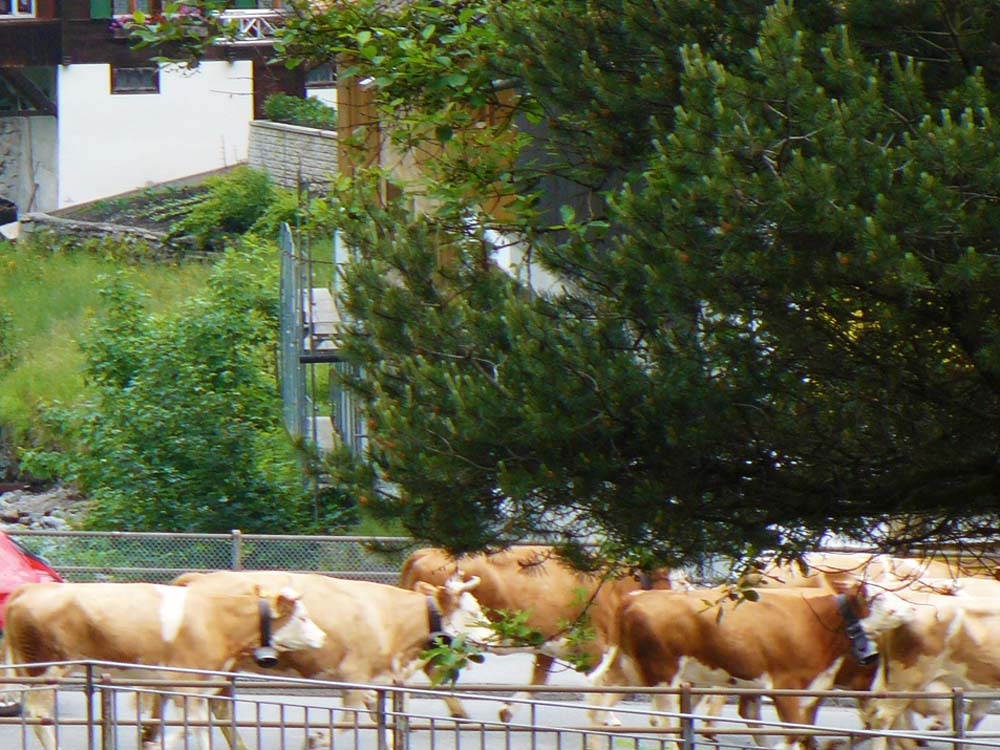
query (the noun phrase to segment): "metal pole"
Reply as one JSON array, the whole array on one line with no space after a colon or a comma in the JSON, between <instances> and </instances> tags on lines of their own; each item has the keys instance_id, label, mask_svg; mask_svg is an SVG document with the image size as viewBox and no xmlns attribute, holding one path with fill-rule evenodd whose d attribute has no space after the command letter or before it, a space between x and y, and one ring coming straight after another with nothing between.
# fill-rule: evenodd
<instances>
[{"instance_id":1,"label":"metal pole","mask_svg":"<svg viewBox=\"0 0 1000 750\"><path fill-rule=\"evenodd\" d=\"M243 570L242 559L242 531L234 528L231 532L231 570Z\"/></svg>"},{"instance_id":2,"label":"metal pole","mask_svg":"<svg viewBox=\"0 0 1000 750\"><path fill-rule=\"evenodd\" d=\"M386 711L386 694L385 690L378 690L376 696L376 717L376 727L379 750L390 750L387 733L388 725Z\"/></svg>"},{"instance_id":3,"label":"metal pole","mask_svg":"<svg viewBox=\"0 0 1000 750\"><path fill-rule=\"evenodd\" d=\"M395 750L409 750L410 744L410 730L408 718L406 710L406 693L400 690L392 692L392 709L394 722L393 723L394 728L393 733Z\"/></svg>"},{"instance_id":4,"label":"metal pole","mask_svg":"<svg viewBox=\"0 0 1000 750\"><path fill-rule=\"evenodd\" d=\"M952 689L951 711L952 729L953 737L960 739L965 737L965 703L964 690L960 687L956 687ZM953 750L965 750L965 744L960 742L956 742L952 744Z\"/></svg>"},{"instance_id":5,"label":"metal pole","mask_svg":"<svg viewBox=\"0 0 1000 750\"><path fill-rule=\"evenodd\" d=\"M101 676L102 687L100 691L101 699L101 750L116 750L117 745L116 696L115 690L109 684L111 675L105 674Z\"/></svg>"},{"instance_id":6,"label":"metal pole","mask_svg":"<svg viewBox=\"0 0 1000 750\"><path fill-rule=\"evenodd\" d=\"M679 746L680 750L694 750L695 744L694 719L692 715L692 704L691 683L685 683L680 686L679 700L680 706L680 723Z\"/></svg>"},{"instance_id":7,"label":"metal pole","mask_svg":"<svg viewBox=\"0 0 1000 750\"><path fill-rule=\"evenodd\" d=\"M94 750L94 744L95 740L94 733L95 726L94 705L93 700L95 690L93 680L93 664L87 664L86 669L86 681L84 691L86 696L87 706L87 744L88 750Z\"/></svg>"}]
</instances>

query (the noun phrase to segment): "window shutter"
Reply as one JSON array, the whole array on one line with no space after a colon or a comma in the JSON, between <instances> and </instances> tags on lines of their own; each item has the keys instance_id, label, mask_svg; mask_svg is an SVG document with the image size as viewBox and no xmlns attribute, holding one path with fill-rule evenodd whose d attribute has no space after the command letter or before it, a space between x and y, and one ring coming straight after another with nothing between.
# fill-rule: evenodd
<instances>
[{"instance_id":1,"label":"window shutter","mask_svg":"<svg viewBox=\"0 0 1000 750\"><path fill-rule=\"evenodd\" d=\"M112 0L90 0L90 18L110 18L112 15Z\"/></svg>"}]
</instances>

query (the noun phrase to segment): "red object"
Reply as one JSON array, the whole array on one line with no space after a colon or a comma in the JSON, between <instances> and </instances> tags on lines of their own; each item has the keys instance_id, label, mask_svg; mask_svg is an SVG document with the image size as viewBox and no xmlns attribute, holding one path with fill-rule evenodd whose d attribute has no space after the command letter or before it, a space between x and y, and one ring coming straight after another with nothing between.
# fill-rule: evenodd
<instances>
[{"instance_id":1,"label":"red object","mask_svg":"<svg viewBox=\"0 0 1000 750\"><path fill-rule=\"evenodd\" d=\"M19 586L24 583L47 582L51 581L62 582L62 577L42 558L27 550L4 532L0 532L0 630L3 625L3 605L10 594Z\"/></svg>"}]
</instances>

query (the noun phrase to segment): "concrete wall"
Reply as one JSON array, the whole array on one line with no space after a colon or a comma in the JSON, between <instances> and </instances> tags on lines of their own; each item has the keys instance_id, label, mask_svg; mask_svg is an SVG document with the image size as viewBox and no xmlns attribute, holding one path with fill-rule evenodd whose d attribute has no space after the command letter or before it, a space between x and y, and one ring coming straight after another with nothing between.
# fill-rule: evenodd
<instances>
[{"instance_id":1,"label":"concrete wall","mask_svg":"<svg viewBox=\"0 0 1000 750\"><path fill-rule=\"evenodd\" d=\"M38 116L34 117L10 117L0 118L0 197L13 201L21 212L31 211L42 207L55 205L57 188L55 176L53 171L56 159L56 123L53 117Z\"/></svg>"},{"instance_id":2,"label":"concrete wall","mask_svg":"<svg viewBox=\"0 0 1000 750\"><path fill-rule=\"evenodd\" d=\"M276 183L286 188L297 189L301 186L306 187L312 192L322 191L330 182L337 169L337 132L267 121L253 121L250 126L249 166L268 172Z\"/></svg>"},{"instance_id":3,"label":"concrete wall","mask_svg":"<svg viewBox=\"0 0 1000 750\"><path fill-rule=\"evenodd\" d=\"M110 94L110 66L105 64L79 64L59 67L58 85L58 205L39 205L38 210L61 208L133 190L149 185L218 169L245 161L248 153L247 123L253 119L253 93L252 62L210 61L193 70L176 65L161 67L159 93Z\"/></svg>"}]
</instances>

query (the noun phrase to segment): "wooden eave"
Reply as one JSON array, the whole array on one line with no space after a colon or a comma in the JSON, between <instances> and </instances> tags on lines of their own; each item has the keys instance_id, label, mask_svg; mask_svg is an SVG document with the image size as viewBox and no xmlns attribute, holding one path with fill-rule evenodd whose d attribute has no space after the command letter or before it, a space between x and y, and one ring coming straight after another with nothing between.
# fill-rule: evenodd
<instances>
[{"instance_id":1,"label":"wooden eave","mask_svg":"<svg viewBox=\"0 0 1000 750\"><path fill-rule=\"evenodd\" d=\"M32 81L19 70L14 68L0 68L0 76L18 95L31 104L32 110L14 112L10 114L53 116L57 116L57 110L56 103Z\"/></svg>"}]
</instances>

